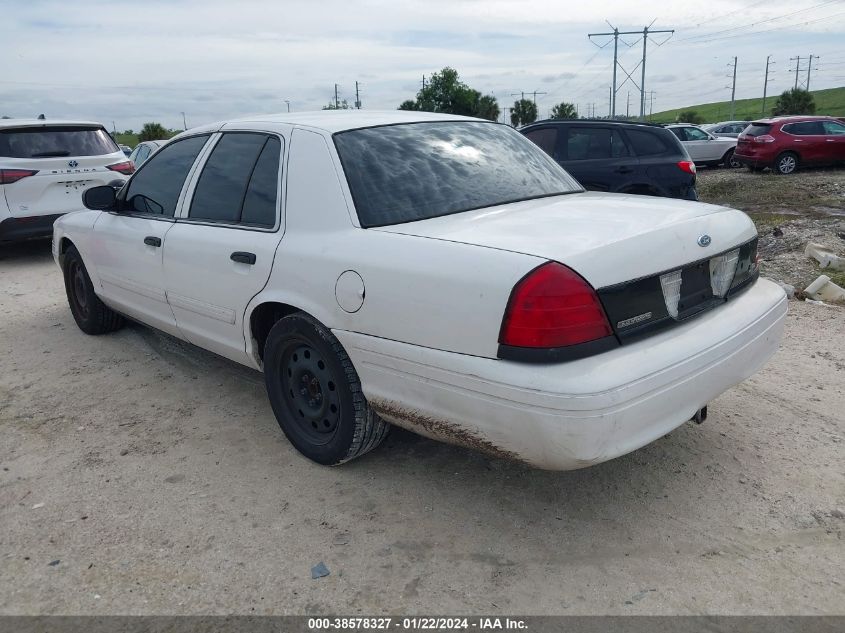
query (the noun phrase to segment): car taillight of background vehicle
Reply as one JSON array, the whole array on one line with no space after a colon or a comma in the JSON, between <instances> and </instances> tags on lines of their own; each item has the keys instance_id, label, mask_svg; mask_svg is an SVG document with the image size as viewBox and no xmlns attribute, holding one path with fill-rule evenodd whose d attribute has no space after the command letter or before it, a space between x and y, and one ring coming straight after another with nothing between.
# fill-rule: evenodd
<instances>
[{"instance_id":1,"label":"car taillight of background vehicle","mask_svg":"<svg viewBox=\"0 0 845 633\"><path fill-rule=\"evenodd\" d=\"M550 262L535 269L520 281L513 289L504 315L499 341L501 345L528 348L557 348L584 343L612 335L612 330L596 292L583 278L567 267L555 262Z\"/></svg>"},{"instance_id":2,"label":"car taillight of background vehicle","mask_svg":"<svg viewBox=\"0 0 845 633\"><path fill-rule=\"evenodd\" d=\"M39 172L35 170L5 169L0 169L0 185L4 185L13 183L27 177L32 176Z\"/></svg>"},{"instance_id":3,"label":"car taillight of background vehicle","mask_svg":"<svg viewBox=\"0 0 845 633\"><path fill-rule=\"evenodd\" d=\"M135 170L135 164L131 161L126 161L115 164L106 166L110 170L115 171L125 175L131 175Z\"/></svg>"},{"instance_id":4,"label":"car taillight of background vehicle","mask_svg":"<svg viewBox=\"0 0 845 633\"><path fill-rule=\"evenodd\" d=\"M770 143L775 142L776 139L770 135L761 135L753 137L753 141L756 143Z\"/></svg>"},{"instance_id":5,"label":"car taillight of background vehicle","mask_svg":"<svg viewBox=\"0 0 845 633\"><path fill-rule=\"evenodd\" d=\"M693 161L681 161L676 164L684 172L692 174L696 174L696 167Z\"/></svg>"}]
</instances>

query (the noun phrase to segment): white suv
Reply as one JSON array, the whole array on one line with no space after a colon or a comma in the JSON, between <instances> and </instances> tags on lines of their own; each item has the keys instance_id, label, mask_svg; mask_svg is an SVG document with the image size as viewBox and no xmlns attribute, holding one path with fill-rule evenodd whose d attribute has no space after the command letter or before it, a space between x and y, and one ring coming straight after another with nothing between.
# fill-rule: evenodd
<instances>
[{"instance_id":1,"label":"white suv","mask_svg":"<svg viewBox=\"0 0 845 633\"><path fill-rule=\"evenodd\" d=\"M109 184L121 184L134 171L134 167L101 124L88 122L8 119L0 121L0 243L51 236L53 222L62 214L82 208L81 194L87 188Z\"/></svg>"}]
</instances>

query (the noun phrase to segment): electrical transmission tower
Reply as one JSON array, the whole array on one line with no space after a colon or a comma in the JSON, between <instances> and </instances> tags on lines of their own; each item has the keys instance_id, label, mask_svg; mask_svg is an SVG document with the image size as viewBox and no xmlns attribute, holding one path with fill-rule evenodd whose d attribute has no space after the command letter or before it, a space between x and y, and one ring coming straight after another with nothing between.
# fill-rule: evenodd
<instances>
[{"instance_id":1,"label":"electrical transmission tower","mask_svg":"<svg viewBox=\"0 0 845 633\"><path fill-rule=\"evenodd\" d=\"M770 61L771 55L767 56L764 83L764 87L762 103L762 115L765 116L766 105L767 91L769 81L769 71L770 65L776 63Z\"/></svg>"},{"instance_id":2,"label":"electrical transmission tower","mask_svg":"<svg viewBox=\"0 0 845 633\"><path fill-rule=\"evenodd\" d=\"M735 116L735 95L736 83L737 61L737 57L734 55L733 62L732 84L731 95L730 120L733 120Z\"/></svg>"},{"instance_id":3,"label":"electrical transmission tower","mask_svg":"<svg viewBox=\"0 0 845 633\"><path fill-rule=\"evenodd\" d=\"M666 33L671 37L675 30L650 30L650 25L645 27L640 31L620 31L607 21L613 32L588 34L588 38L601 37L612 37L614 46L613 79L612 78L610 113L612 119L616 114L616 95L619 89L630 80L640 92L640 118L645 118L645 78L647 45L649 34ZM618 62L618 43L621 35L641 35L643 40L642 60L629 72ZM617 67L628 77L617 87ZM632 75L639 68L641 68L641 78L638 86ZM623 43L629 47L634 46L623 39ZM609 40L604 45L598 46L602 48L609 44Z\"/></svg>"},{"instance_id":4,"label":"electrical transmission tower","mask_svg":"<svg viewBox=\"0 0 845 633\"><path fill-rule=\"evenodd\" d=\"M807 76L804 86L808 92L809 90L810 78L812 66L814 60L818 61L821 57L810 54L808 58L803 58L799 56L788 59L790 62L795 61L795 68L789 71L795 73L794 88L796 89L800 88L803 82L799 78L799 72L802 70L801 65L801 59L808 59L807 68Z\"/></svg>"}]
</instances>

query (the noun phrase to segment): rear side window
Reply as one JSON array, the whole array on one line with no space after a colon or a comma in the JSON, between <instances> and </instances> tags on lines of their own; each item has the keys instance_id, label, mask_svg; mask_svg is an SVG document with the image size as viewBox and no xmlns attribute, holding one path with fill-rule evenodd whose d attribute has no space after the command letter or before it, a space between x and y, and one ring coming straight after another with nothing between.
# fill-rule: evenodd
<instances>
[{"instance_id":1,"label":"rear side window","mask_svg":"<svg viewBox=\"0 0 845 633\"><path fill-rule=\"evenodd\" d=\"M751 137L755 137L765 135L770 133L772 127L770 124L752 123L745 130L744 134Z\"/></svg>"},{"instance_id":2,"label":"rear side window","mask_svg":"<svg viewBox=\"0 0 845 633\"><path fill-rule=\"evenodd\" d=\"M823 135L825 132L821 122L817 121L808 121L783 125L782 130L787 133L794 135L804 136L807 135Z\"/></svg>"},{"instance_id":3,"label":"rear side window","mask_svg":"<svg viewBox=\"0 0 845 633\"><path fill-rule=\"evenodd\" d=\"M650 131L643 130L627 129L625 132L631 144L634 154L638 156L651 156L663 154L671 151L672 148L662 139L660 134Z\"/></svg>"},{"instance_id":4,"label":"rear side window","mask_svg":"<svg viewBox=\"0 0 845 633\"><path fill-rule=\"evenodd\" d=\"M172 142L163 148L154 156L149 159L130 181L125 198L125 205L132 212L158 215L166 217L173 217L180 193L188 173L208 138L207 134Z\"/></svg>"},{"instance_id":5,"label":"rear side window","mask_svg":"<svg viewBox=\"0 0 845 633\"><path fill-rule=\"evenodd\" d=\"M246 224L271 227L275 225L275 214L280 146L279 139L264 134L250 133L226 133L218 142L203 169L195 190L189 213L191 219L230 224Z\"/></svg>"},{"instance_id":6,"label":"rear side window","mask_svg":"<svg viewBox=\"0 0 845 633\"><path fill-rule=\"evenodd\" d=\"M0 130L0 156L14 158L38 158L94 156L110 154L120 151L117 145L103 128L88 126L41 126L39 127Z\"/></svg>"},{"instance_id":7,"label":"rear side window","mask_svg":"<svg viewBox=\"0 0 845 633\"><path fill-rule=\"evenodd\" d=\"M606 128L589 128L588 127L570 127L567 134L566 152L567 150L566 160L583 160L616 158L628 156L629 152L623 139L617 130Z\"/></svg>"},{"instance_id":8,"label":"rear side window","mask_svg":"<svg viewBox=\"0 0 845 633\"><path fill-rule=\"evenodd\" d=\"M687 140L685 133L683 128L669 128L672 133L680 140L683 141Z\"/></svg>"},{"instance_id":9,"label":"rear side window","mask_svg":"<svg viewBox=\"0 0 845 633\"><path fill-rule=\"evenodd\" d=\"M558 129L555 127L543 127L545 128L534 129L524 132L525 136L541 148L541 149L554 158L557 158L556 153L556 149L558 134Z\"/></svg>"}]
</instances>

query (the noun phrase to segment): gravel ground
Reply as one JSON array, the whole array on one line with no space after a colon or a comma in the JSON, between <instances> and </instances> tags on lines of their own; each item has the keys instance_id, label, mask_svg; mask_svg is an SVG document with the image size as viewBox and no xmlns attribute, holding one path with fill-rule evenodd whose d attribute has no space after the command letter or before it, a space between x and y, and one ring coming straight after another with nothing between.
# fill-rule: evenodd
<instances>
[{"instance_id":1,"label":"gravel ground","mask_svg":"<svg viewBox=\"0 0 845 633\"><path fill-rule=\"evenodd\" d=\"M804 256L804 250L808 242L820 243L845 257L845 169L801 171L786 177L770 173L751 173L743 169L703 169L699 172L698 187L702 201L723 204L746 211L754 220L760 233L759 249L762 273L766 276L791 285L801 291L821 274L827 274L840 284L845 284L845 275L831 275L829 271L821 271L815 261Z\"/></svg>"},{"instance_id":2,"label":"gravel ground","mask_svg":"<svg viewBox=\"0 0 845 633\"><path fill-rule=\"evenodd\" d=\"M585 470L563 473L536 471L397 431L375 453L340 468L322 468L301 458L285 440L270 411L260 375L135 324L107 337L87 337L73 324L47 243L4 249L0 261L0 614L392 613L649 614L845 614L845 475L842 468L845 398L845 309L792 302L783 348L761 373L711 403L709 420L701 426L689 424L634 454ZM309 570L324 561L331 575L312 581Z\"/></svg>"}]
</instances>

